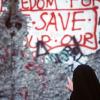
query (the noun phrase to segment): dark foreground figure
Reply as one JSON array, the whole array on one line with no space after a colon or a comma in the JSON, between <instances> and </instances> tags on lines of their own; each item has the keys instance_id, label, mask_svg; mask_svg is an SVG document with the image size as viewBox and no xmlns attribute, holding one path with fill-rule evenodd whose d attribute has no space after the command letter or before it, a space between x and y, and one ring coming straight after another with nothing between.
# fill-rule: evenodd
<instances>
[{"instance_id":1,"label":"dark foreground figure","mask_svg":"<svg viewBox=\"0 0 100 100\"><path fill-rule=\"evenodd\" d=\"M93 69L88 65L80 65L74 70L73 77L73 89L72 93L70 97L70 100L100 100L100 84Z\"/></svg>"}]
</instances>

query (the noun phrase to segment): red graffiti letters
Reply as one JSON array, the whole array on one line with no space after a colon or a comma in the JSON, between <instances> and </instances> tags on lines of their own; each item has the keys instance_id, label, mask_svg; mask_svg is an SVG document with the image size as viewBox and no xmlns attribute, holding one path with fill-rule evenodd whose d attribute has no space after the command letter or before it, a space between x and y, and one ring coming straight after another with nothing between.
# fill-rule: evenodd
<instances>
[{"instance_id":1,"label":"red graffiti letters","mask_svg":"<svg viewBox=\"0 0 100 100\"><path fill-rule=\"evenodd\" d=\"M80 46L93 50L97 49L98 46L97 43L96 31L97 27L97 7L95 6L95 2L94 0L90 0L87 2L83 1L85 0L80 0L79 4L80 3L81 4L80 8L77 6L75 6L76 2L77 1L71 0L69 2L70 7L69 5L67 8L63 6L62 7L62 8L59 7L59 3L55 0L47 0L49 1L44 0L34 1L31 6L27 6L28 8L24 8L26 7L24 4L23 13L27 12L26 11L25 9L28 9L26 10L31 11L30 16L32 19L32 23L30 24L32 27L32 28L29 33L30 33L26 38L26 43L32 50L33 48L33 52L37 50L36 48L36 44L38 41L42 41L44 42L47 49L48 51L53 50L60 47L69 46L74 46L74 42L72 41L72 37L75 36L75 37L79 43L79 47ZM27 3L31 4L26 0L24 1L25 5ZM35 9L31 9L32 7L32 5L34 5L33 8ZM52 6L51 7L51 8L48 7ZM31 0L30 1L32 2ZM25 2L26 1L28 2Z\"/></svg>"},{"instance_id":2,"label":"red graffiti letters","mask_svg":"<svg viewBox=\"0 0 100 100\"><path fill-rule=\"evenodd\" d=\"M98 7L95 5L100 1L98 0L87 0L89 1L81 0L69 0L65 1L51 0L20 0L19 3L19 11L20 11L24 14L30 16L31 20L31 21L28 22L28 24L31 28L29 29L29 33L25 41L29 48L34 52L36 52L36 43L39 41L43 41L48 51L60 48L68 45L69 46L74 46L74 42L72 41L72 37L75 36L75 37L79 43L79 46L83 47L87 49L87 48L91 50L95 50L98 48L97 41L97 35L96 35L98 16L97 11ZM3 0L1 0L0 3L0 11L3 11L3 7L2 6Z\"/></svg>"}]
</instances>

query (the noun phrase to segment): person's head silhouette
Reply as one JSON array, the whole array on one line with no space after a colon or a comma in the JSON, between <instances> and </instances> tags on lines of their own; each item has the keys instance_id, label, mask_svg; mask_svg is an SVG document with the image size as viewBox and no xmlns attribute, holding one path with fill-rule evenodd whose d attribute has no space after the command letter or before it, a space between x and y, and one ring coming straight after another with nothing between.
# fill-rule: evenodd
<instances>
[{"instance_id":1,"label":"person's head silhouette","mask_svg":"<svg viewBox=\"0 0 100 100\"><path fill-rule=\"evenodd\" d=\"M95 73L93 69L88 65L80 65L74 70L73 77L73 91L71 95L70 100L100 100L100 85Z\"/></svg>"}]
</instances>

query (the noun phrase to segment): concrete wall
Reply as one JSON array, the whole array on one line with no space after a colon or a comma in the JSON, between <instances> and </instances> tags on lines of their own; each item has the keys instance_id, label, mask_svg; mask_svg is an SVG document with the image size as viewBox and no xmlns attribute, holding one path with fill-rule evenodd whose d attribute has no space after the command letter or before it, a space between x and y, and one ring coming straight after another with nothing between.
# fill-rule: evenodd
<instances>
[{"instance_id":1,"label":"concrete wall","mask_svg":"<svg viewBox=\"0 0 100 100\"><path fill-rule=\"evenodd\" d=\"M100 62L100 22L100 0L21 0L17 1L9 0L1 0L0 3L0 61L0 100L68 100L70 96L70 91L66 90L67 79L68 75L72 79L73 71L79 64L89 64L96 72L98 78L100 81L100 66L99 68Z\"/></svg>"}]
</instances>

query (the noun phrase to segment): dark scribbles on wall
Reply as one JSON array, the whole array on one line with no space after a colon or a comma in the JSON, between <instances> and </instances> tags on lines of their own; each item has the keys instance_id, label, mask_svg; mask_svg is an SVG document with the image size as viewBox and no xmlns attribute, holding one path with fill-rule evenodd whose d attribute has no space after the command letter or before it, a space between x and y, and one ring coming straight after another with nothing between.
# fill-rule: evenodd
<instances>
[{"instance_id":1,"label":"dark scribbles on wall","mask_svg":"<svg viewBox=\"0 0 100 100\"><path fill-rule=\"evenodd\" d=\"M68 100L71 92L66 89L67 77L72 78L73 70L80 64L88 64L92 66L96 72L96 73L100 81L100 56L99 58L100 52L100 37L98 37L100 34L99 28L100 22L100 4L99 0L0 0L0 100Z\"/></svg>"},{"instance_id":2,"label":"dark scribbles on wall","mask_svg":"<svg viewBox=\"0 0 100 100\"><path fill-rule=\"evenodd\" d=\"M46 49L45 44L43 41L38 41L36 44L37 49L36 53L36 57L42 56L43 55L49 54L48 50ZM44 52L42 54L41 51L43 48Z\"/></svg>"}]
</instances>

